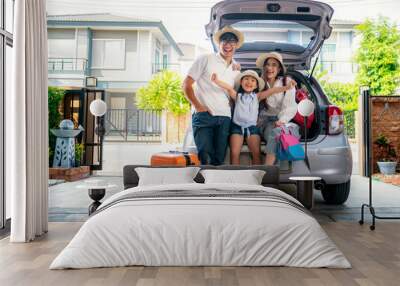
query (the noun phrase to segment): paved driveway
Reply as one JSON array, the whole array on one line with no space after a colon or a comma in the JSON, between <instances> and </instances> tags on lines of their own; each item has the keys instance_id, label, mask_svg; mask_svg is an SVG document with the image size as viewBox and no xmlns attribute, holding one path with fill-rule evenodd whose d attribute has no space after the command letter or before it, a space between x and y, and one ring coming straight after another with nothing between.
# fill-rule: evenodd
<instances>
[{"instance_id":1,"label":"paved driveway","mask_svg":"<svg viewBox=\"0 0 400 286\"><path fill-rule=\"evenodd\" d=\"M49 217L50 221L83 221L87 219L87 207L91 204L91 200L88 196L87 191L76 187L83 182L75 182L63 183L49 187ZM343 205L337 206L326 205L323 200L319 191L315 191L315 206L312 212L319 221L351 220L358 221L360 216L360 208L363 203L368 203L368 179L354 174L352 178L351 190L348 201ZM373 203L379 213L386 215L400 215L400 187L399 187L373 180ZM117 185L116 188L107 190L106 198L119 191L123 190L122 177L96 177ZM296 189L294 185L282 185L282 189L290 194L295 195Z\"/></svg>"}]
</instances>

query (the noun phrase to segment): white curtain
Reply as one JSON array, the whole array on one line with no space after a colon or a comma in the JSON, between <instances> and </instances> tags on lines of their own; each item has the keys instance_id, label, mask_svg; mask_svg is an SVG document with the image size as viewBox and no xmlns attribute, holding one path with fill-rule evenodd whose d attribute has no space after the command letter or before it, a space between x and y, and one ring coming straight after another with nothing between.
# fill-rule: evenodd
<instances>
[{"instance_id":1,"label":"white curtain","mask_svg":"<svg viewBox=\"0 0 400 286\"><path fill-rule=\"evenodd\" d=\"M10 242L27 242L32 240L46 232L48 228L48 124L47 89L47 35L46 12L46 0L16 0L15 4L13 60L14 64L12 87L13 91L11 97L6 98L6 148L7 152L6 157L7 170L6 177L6 185L11 191L11 233Z\"/></svg>"}]
</instances>

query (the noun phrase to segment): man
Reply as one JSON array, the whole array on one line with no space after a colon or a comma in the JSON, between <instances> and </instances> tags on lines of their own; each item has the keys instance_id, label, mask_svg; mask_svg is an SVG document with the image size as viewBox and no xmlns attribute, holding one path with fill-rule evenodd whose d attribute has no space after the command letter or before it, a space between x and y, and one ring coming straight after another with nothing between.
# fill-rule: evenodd
<instances>
[{"instance_id":1,"label":"man","mask_svg":"<svg viewBox=\"0 0 400 286\"><path fill-rule=\"evenodd\" d=\"M234 87L234 81L239 72L240 67L233 60L234 52L243 44L243 34L239 31L227 26L214 34L214 41L219 45L219 52L215 54L209 54L200 56L193 64L186 77L183 84L183 88L186 96L194 108L195 112L192 117L192 126L194 138L201 164L206 165L221 165L224 161L228 141L231 118L231 110L229 102L229 97L224 90L211 81L211 74L216 73L219 78ZM193 85L196 81L196 90L193 89Z\"/></svg>"}]
</instances>

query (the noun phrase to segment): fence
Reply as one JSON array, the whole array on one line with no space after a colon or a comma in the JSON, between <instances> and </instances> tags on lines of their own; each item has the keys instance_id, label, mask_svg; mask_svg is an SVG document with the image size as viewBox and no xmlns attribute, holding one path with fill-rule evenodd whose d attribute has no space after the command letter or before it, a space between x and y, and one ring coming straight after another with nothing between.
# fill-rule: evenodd
<instances>
[{"instance_id":1,"label":"fence","mask_svg":"<svg viewBox=\"0 0 400 286\"><path fill-rule=\"evenodd\" d=\"M71 72L86 72L88 68L88 63L87 59L81 58L49 58L48 61L48 71L51 72L64 72L68 71Z\"/></svg>"},{"instance_id":2,"label":"fence","mask_svg":"<svg viewBox=\"0 0 400 286\"><path fill-rule=\"evenodd\" d=\"M122 109L109 109L106 114L105 123L106 133L104 137L105 141L122 141L145 142L161 142L161 111L148 110Z\"/></svg>"}]
</instances>

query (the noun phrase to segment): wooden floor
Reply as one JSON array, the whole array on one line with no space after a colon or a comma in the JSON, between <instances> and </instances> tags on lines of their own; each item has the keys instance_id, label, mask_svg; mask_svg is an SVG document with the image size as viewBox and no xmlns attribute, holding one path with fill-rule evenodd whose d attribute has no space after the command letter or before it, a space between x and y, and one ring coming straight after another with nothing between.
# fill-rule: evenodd
<instances>
[{"instance_id":1,"label":"wooden floor","mask_svg":"<svg viewBox=\"0 0 400 286\"><path fill-rule=\"evenodd\" d=\"M164 285L168 286L191 285L225 285L229 286L240 285L258 286L265 285L370 285L400 285L400 223L379 221L375 232L369 230L368 225L360 226L355 222L346 222L324 223L323 227L349 260L354 268L348 270L334 269L311 269L280 267L132 267L79 270L48 270L49 265L54 258L59 253L80 227L82 223L51 223L49 234L34 242L26 244L10 244L7 238L0 241L0 286L35 285L66 285L70 286L81 285L132 285L143 286Z\"/></svg>"}]
</instances>

